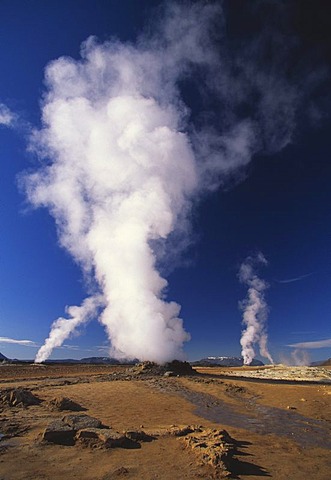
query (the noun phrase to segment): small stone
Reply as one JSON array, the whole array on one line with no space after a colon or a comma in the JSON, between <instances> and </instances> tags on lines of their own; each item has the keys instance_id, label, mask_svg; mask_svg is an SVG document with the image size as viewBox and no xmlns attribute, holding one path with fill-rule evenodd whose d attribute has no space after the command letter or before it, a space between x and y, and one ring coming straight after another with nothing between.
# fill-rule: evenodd
<instances>
[{"instance_id":1,"label":"small stone","mask_svg":"<svg viewBox=\"0 0 331 480\"><path fill-rule=\"evenodd\" d=\"M129 474L129 470L128 469L124 467L121 467L117 469L113 472L113 475L121 477L119 476L125 476Z\"/></svg>"},{"instance_id":2,"label":"small stone","mask_svg":"<svg viewBox=\"0 0 331 480\"><path fill-rule=\"evenodd\" d=\"M134 441L137 442L141 441L142 442L149 442L153 440L155 438L154 437L145 433L144 431L140 430L130 430L128 431L124 431L124 435L129 439Z\"/></svg>"}]
</instances>

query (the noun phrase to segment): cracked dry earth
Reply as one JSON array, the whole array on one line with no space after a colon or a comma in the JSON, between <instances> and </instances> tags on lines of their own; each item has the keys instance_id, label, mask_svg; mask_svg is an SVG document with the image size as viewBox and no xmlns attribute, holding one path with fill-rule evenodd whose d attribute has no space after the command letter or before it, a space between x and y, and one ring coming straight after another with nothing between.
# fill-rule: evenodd
<instances>
[{"instance_id":1,"label":"cracked dry earth","mask_svg":"<svg viewBox=\"0 0 331 480\"><path fill-rule=\"evenodd\" d=\"M92 366L53 366L37 367L33 365L17 366L9 365L0 367L0 480L59 480L64 478L88 480L129 479L162 480L235 478L252 480L261 478L326 480L330 478L330 455L331 385L321 383L311 384L292 383L280 384L224 377L225 369L202 369L199 375L167 378L153 375L135 375L126 367ZM64 425L71 436L69 444L50 441L44 431L50 431L50 425ZM66 419L76 417L85 424L83 428L68 426ZM91 416L94 422L88 427Z\"/></svg>"}]
</instances>

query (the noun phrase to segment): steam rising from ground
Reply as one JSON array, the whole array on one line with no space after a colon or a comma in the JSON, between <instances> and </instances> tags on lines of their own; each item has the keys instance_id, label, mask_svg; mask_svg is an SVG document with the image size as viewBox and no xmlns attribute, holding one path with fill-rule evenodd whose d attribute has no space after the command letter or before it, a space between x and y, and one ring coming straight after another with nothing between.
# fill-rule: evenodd
<instances>
[{"instance_id":1,"label":"steam rising from ground","mask_svg":"<svg viewBox=\"0 0 331 480\"><path fill-rule=\"evenodd\" d=\"M2 103L0 103L0 125L3 125L9 127L12 123L15 117L15 116L10 110L7 106Z\"/></svg>"},{"instance_id":2,"label":"steam rising from ground","mask_svg":"<svg viewBox=\"0 0 331 480\"><path fill-rule=\"evenodd\" d=\"M189 338L179 317L180 305L165 299L167 283L157 269L158 253L170 246L175 249L171 239L186 234L192 201L207 191L213 190L248 164L253 154L259 150L276 151L290 142L302 88L299 92L279 74L287 68L258 68L261 45L271 45L272 41L246 45L229 53L221 46L225 20L219 4L200 2L168 3L158 13L159 23L151 28L154 33L139 37L134 45L114 40L101 44L92 37L82 44L80 61L64 56L48 64L45 75L47 88L42 107L42 128L33 132L29 146L40 156L41 165L35 172L26 174L22 181L31 204L48 209L56 221L60 243L83 269L91 294L80 307L68 307L69 319L60 318L54 322L48 338L37 354L36 361L41 362L82 324L96 316L104 326L112 345L112 354L162 362L182 357L182 346ZM266 310L263 295L265 284L254 275L248 263L241 268L241 277L250 287L244 319L248 327L241 340L246 362L251 358L251 344L258 340L262 354L267 355L264 325ZM192 114L180 94L186 85L192 90L195 104ZM283 67L285 59L277 59Z\"/></svg>"},{"instance_id":3,"label":"steam rising from ground","mask_svg":"<svg viewBox=\"0 0 331 480\"><path fill-rule=\"evenodd\" d=\"M246 328L243 330L240 342L242 347L242 355L245 365L249 365L255 357L254 345L259 345L259 350L261 355L266 358L273 364L273 361L267 347L268 338L266 328L266 324L268 316L268 307L264 295L264 291L268 288L268 284L263 280L259 278L255 272L256 267L260 265L267 265L267 261L260 251L256 256L247 258L240 268L239 273L239 280L249 287L246 299L240 305L243 311L243 324Z\"/></svg>"}]
</instances>

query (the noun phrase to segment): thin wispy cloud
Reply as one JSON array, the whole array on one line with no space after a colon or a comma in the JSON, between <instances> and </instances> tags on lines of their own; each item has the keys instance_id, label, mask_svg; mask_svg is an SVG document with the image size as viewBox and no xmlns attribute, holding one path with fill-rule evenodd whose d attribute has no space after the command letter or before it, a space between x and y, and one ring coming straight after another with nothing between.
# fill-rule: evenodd
<instances>
[{"instance_id":1,"label":"thin wispy cloud","mask_svg":"<svg viewBox=\"0 0 331 480\"><path fill-rule=\"evenodd\" d=\"M286 284L295 282L300 281L312 275L314 273L312 272L307 274L306 274L296 277L287 279L279 280L274 280L278 283L282 284Z\"/></svg>"},{"instance_id":2,"label":"thin wispy cloud","mask_svg":"<svg viewBox=\"0 0 331 480\"><path fill-rule=\"evenodd\" d=\"M17 345L33 347L38 347L38 345L33 341L24 339L22 340L18 339L14 339L7 337L0 337L0 344L3 343L15 344Z\"/></svg>"},{"instance_id":3,"label":"thin wispy cloud","mask_svg":"<svg viewBox=\"0 0 331 480\"><path fill-rule=\"evenodd\" d=\"M110 347L108 346L97 346L95 347L94 347L97 351L102 353L109 354Z\"/></svg>"},{"instance_id":4,"label":"thin wispy cloud","mask_svg":"<svg viewBox=\"0 0 331 480\"><path fill-rule=\"evenodd\" d=\"M56 350L68 350L76 352L93 352L94 350L86 348L81 348L77 345L72 345L64 344L64 345L57 347L56 346Z\"/></svg>"},{"instance_id":5,"label":"thin wispy cloud","mask_svg":"<svg viewBox=\"0 0 331 480\"><path fill-rule=\"evenodd\" d=\"M306 331L300 330L302 331L297 331L289 332L290 335L312 335L318 333L315 331Z\"/></svg>"},{"instance_id":6,"label":"thin wispy cloud","mask_svg":"<svg viewBox=\"0 0 331 480\"><path fill-rule=\"evenodd\" d=\"M65 344L60 347L56 347L59 348L73 350L78 350L81 348L77 345L71 345Z\"/></svg>"},{"instance_id":7,"label":"thin wispy cloud","mask_svg":"<svg viewBox=\"0 0 331 480\"><path fill-rule=\"evenodd\" d=\"M331 337L330 339L320 340L316 341L302 342L286 345L294 348L307 349L315 349L331 347Z\"/></svg>"}]
</instances>

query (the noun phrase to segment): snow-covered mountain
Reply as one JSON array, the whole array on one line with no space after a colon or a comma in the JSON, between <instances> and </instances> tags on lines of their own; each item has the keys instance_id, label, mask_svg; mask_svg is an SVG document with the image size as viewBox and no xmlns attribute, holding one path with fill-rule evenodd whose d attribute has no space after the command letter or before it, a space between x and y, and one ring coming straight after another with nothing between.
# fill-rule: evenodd
<instances>
[{"instance_id":1,"label":"snow-covered mountain","mask_svg":"<svg viewBox=\"0 0 331 480\"><path fill-rule=\"evenodd\" d=\"M220 366L235 367L243 366L243 359L239 357L216 356L210 356L191 363L192 365L201 366L211 366L216 365ZM250 366L264 366L263 362L262 362L254 358Z\"/></svg>"}]
</instances>

